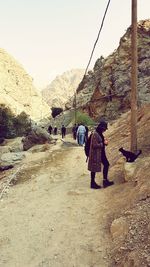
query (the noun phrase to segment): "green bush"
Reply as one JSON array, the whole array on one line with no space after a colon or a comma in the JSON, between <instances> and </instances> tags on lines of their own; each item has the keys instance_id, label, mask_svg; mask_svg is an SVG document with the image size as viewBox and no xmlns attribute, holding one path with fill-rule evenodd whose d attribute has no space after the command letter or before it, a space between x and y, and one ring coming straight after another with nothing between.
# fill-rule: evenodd
<instances>
[{"instance_id":1,"label":"green bush","mask_svg":"<svg viewBox=\"0 0 150 267\"><path fill-rule=\"evenodd\" d=\"M94 126L95 124L94 120L86 114L79 111L77 111L76 114L76 122L77 124L82 123L85 125L90 126Z\"/></svg>"}]
</instances>

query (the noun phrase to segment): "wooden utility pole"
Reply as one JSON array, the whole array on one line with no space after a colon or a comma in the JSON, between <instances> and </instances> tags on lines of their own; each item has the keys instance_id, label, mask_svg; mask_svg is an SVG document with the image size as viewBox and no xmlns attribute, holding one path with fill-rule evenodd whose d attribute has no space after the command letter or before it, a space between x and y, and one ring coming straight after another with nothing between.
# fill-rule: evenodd
<instances>
[{"instance_id":1,"label":"wooden utility pole","mask_svg":"<svg viewBox=\"0 0 150 267\"><path fill-rule=\"evenodd\" d=\"M77 121L76 115L77 111L76 104L76 92L75 92L74 105L74 115L75 125Z\"/></svg>"},{"instance_id":2,"label":"wooden utility pole","mask_svg":"<svg viewBox=\"0 0 150 267\"><path fill-rule=\"evenodd\" d=\"M137 150L137 0L132 0L132 14L131 41L131 150L132 152L136 152Z\"/></svg>"}]
</instances>

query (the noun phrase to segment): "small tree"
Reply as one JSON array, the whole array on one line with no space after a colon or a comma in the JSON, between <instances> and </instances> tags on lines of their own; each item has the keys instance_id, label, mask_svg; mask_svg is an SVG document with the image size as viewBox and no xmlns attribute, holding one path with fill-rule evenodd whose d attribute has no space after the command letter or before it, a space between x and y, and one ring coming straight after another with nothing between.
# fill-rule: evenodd
<instances>
[{"instance_id":1,"label":"small tree","mask_svg":"<svg viewBox=\"0 0 150 267\"><path fill-rule=\"evenodd\" d=\"M0 104L0 137L8 138L12 138L17 136L21 136L27 133L31 127L30 122L29 116L24 112L23 112L16 116L12 113L11 109L2 104L1 106Z\"/></svg>"},{"instance_id":2,"label":"small tree","mask_svg":"<svg viewBox=\"0 0 150 267\"><path fill-rule=\"evenodd\" d=\"M31 128L31 124L29 116L23 111L24 112L22 112L14 118L13 123L14 129L15 127L16 134L17 136L21 136L29 132Z\"/></svg>"},{"instance_id":3,"label":"small tree","mask_svg":"<svg viewBox=\"0 0 150 267\"><path fill-rule=\"evenodd\" d=\"M10 109L11 108L9 108L3 104L1 104L0 107L0 137L4 137L5 138L10 137L10 131L9 131L13 126L13 120L15 116Z\"/></svg>"}]
</instances>

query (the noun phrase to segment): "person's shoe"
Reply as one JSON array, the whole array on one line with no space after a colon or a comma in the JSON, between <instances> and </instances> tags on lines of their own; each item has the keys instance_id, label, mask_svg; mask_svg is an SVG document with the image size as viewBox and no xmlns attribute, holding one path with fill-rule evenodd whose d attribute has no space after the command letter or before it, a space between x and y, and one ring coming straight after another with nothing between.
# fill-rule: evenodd
<instances>
[{"instance_id":1,"label":"person's shoe","mask_svg":"<svg viewBox=\"0 0 150 267\"><path fill-rule=\"evenodd\" d=\"M91 183L91 188L94 189L100 189L101 187L102 186L95 184L97 183L93 183L92 185Z\"/></svg>"},{"instance_id":2,"label":"person's shoe","mask_svg":"<svg viewBox=\"0 0 150 267\"><path fill-rule=\"evenodd\" d=\"M112 181L107 180L103 180L103 187L105 188L114 184L114 182Z\"/></svg>"}]
</instances>

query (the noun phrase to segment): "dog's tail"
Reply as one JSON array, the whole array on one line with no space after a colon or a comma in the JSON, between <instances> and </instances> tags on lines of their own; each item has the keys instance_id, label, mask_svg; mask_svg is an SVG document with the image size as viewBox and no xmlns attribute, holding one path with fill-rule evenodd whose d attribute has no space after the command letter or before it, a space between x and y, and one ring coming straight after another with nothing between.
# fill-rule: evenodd
<instances>
[{"instance_id":1,"label":"dog's tail","mask_svg":"<svg viewBox=\"0 0 150 267\"><path fill-rule=\"evenodd\" d=\"M135 153L136 157L137 158L142 152L142 150L139 150Z\"/></svg>"},{"instance_id":2,"label":"dog's tail","mask_svg":"<svg viewBox=\"0 0 150 267\"><path fill-rule=\"evenodd\" d=\"M137 153L137 155L140 155L142 152L142 150L138 150Z\"/></svg>"}]
</instances>

